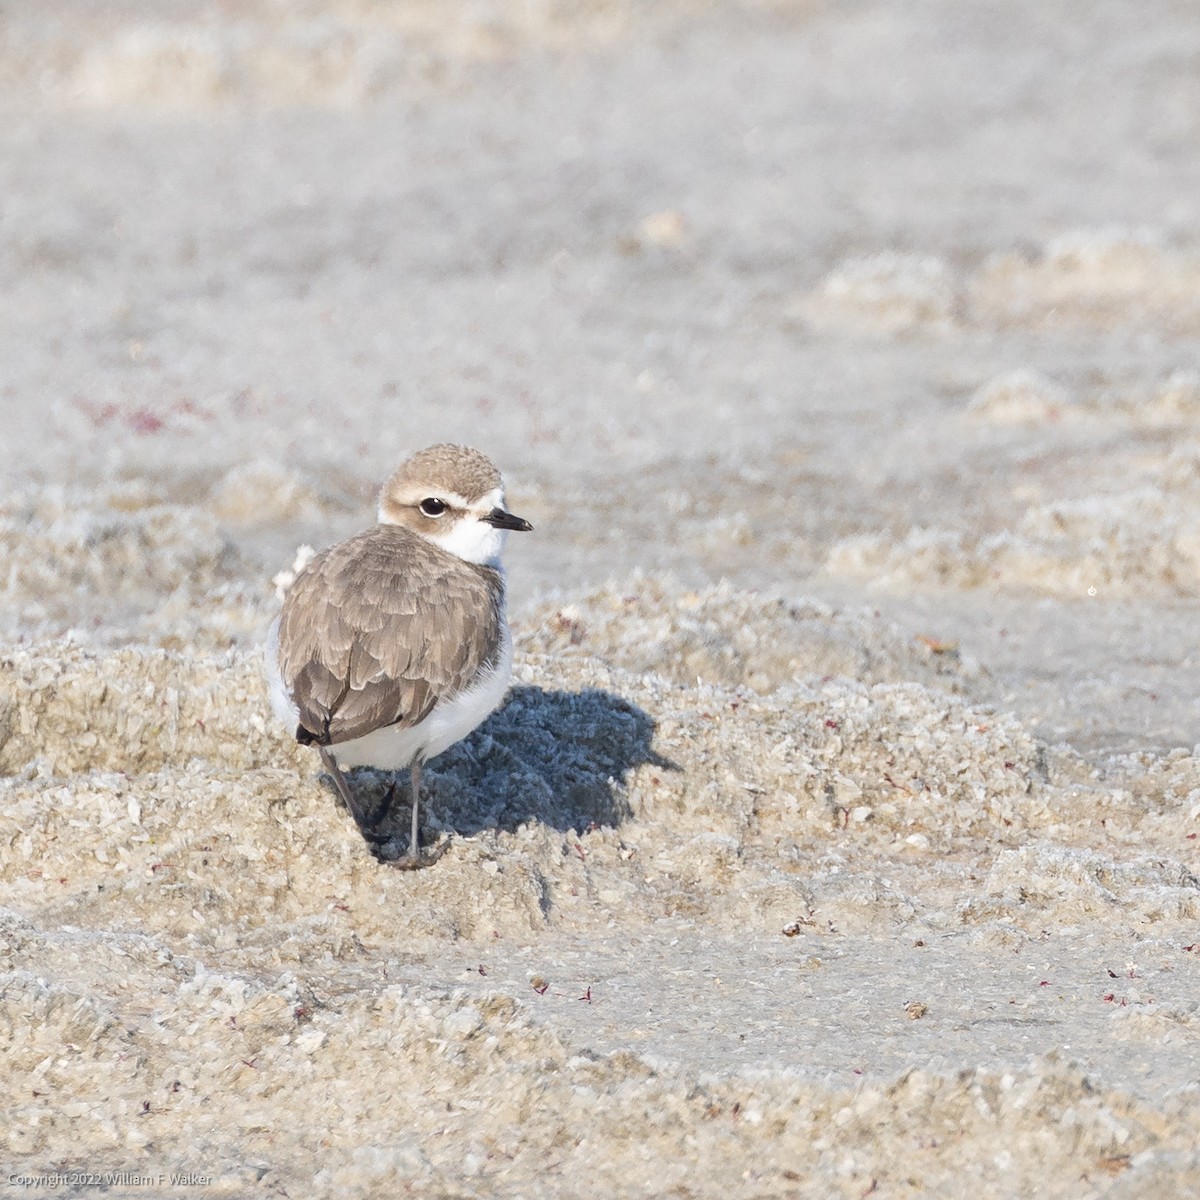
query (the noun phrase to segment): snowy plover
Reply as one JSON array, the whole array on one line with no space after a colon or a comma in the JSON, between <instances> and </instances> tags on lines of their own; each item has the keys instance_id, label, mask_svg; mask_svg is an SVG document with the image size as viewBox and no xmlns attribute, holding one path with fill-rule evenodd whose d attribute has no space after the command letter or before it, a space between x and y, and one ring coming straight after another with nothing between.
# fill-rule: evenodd
<instances>
[{"instance_id":1,"label":"snowy plover","mask_svg":"<svg viewBox=\"0 0 1200 1200\"><path fill-rule=\"evenodd\" d=\"M486 456L468 447L441 444L422 450L400 465L381 491L377 526L319 553L299 572L269 633L266 654L273 709L302 745L314 745L365 838L377 848L385 839L377 832L391 805L394 787L372 808L357 803L341 769L357 766L411 770L411 839L407 858L397 865L416 867L434 860L419 853L418 808L422 765L471 732L500 704L510 681L513 649L505 615L505 581L500 559L508 530L529 531L532 525L506 510L501 474Z\"/></svg>"}]
</instances>

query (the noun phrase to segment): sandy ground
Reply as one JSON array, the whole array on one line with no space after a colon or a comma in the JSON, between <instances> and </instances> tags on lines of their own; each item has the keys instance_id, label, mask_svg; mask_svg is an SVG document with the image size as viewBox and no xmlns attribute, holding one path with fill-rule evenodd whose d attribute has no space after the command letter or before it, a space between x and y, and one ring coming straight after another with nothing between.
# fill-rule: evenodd
<instances>
[{"instance_id":1,"label":"sandy ground","mask_svg":"<svg viewBox=\"0 0 1200 1200\"><path fill-rule=\"evenodd\" d=\"M1200 1195L1200 658L1196 646L1200 481L1200 13L1183 2L1034 3L566 2L91 3L53 0L0 16L0 405L6 450L0 516L0 981L5 1189L71 1195L882 1197L1167 1197ZM373 490L405 452L436 440L468 440L496 458L535 533L510 544L517 672L508 706L429 769L425 837L451 839L435 869L403 874L373 861L307 753L270 724L257 649L298 544L325 545L371 521Z\"/></svg>"}]
</instances>

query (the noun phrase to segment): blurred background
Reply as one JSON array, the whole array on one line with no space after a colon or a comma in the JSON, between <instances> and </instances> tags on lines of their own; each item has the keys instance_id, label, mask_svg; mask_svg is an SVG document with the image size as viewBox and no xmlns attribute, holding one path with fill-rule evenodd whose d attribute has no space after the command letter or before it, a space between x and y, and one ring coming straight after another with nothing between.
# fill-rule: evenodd
<instances>
[{"instance_id":1,"label":"blurred background","mask_svg":"<svg viewBox=\"0 0 1200 1200\"><path fill-rule=\"evenodd\" d=\"M337 0L45 1L0 11L0 409L5 447L0 525L4 633L205 648L254 643L276 602L271 581L303 542L323 545L371 522L374 490L403 454L435 440L469 441L505 469L512 503L538 530L510 547L513 597L531 615L550 594L666 569L690 587L713 581L879 611L932 653L970 659L976 697L1021 711L1041 732L1094 750L1200 742L1194 626L1200 489L1200 252L1200 11L1181 0L1093 3L822 0Z\"/></svg>"}]
</instances>

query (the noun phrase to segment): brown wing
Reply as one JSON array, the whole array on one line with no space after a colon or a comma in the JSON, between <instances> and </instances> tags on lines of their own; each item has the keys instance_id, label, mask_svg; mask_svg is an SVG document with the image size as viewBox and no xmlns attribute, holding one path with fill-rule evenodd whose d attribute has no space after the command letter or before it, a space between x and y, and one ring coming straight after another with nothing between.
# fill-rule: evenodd
<instances>
[{"instance_id":1,"label":"brown wing","mask_svg":"<svg viewBox=\"0 0 1200 1200\"><path fill-rule=\"evenodd\" d=\"M465 688L498 647L503 582L497 572L462 561L405 530L384 524L320 553L297 578L285 598L279 629L279 662L282 679L299 713L298 740L330 745L348 741L388 725L410 726L425 718L440 698Z\"/></svg>"}]
</instances>

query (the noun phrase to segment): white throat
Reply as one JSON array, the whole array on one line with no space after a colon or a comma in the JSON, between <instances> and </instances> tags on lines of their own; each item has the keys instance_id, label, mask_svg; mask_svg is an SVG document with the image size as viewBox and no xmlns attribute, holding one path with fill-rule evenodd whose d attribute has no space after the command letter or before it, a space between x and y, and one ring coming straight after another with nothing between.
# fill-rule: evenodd
<instances>
[{"instance_id":1,"label":"white throat","mask_svg":"<svg viewBox=\"0 0 1200 1200\"><path fill-rule=\"evenodd\" d=\"M443 533L426 535L428 541L467 562L499 568L501 557L507 538L507 532L485 523L470 512L458 520Z\"/></svg>"}]
</instances>

